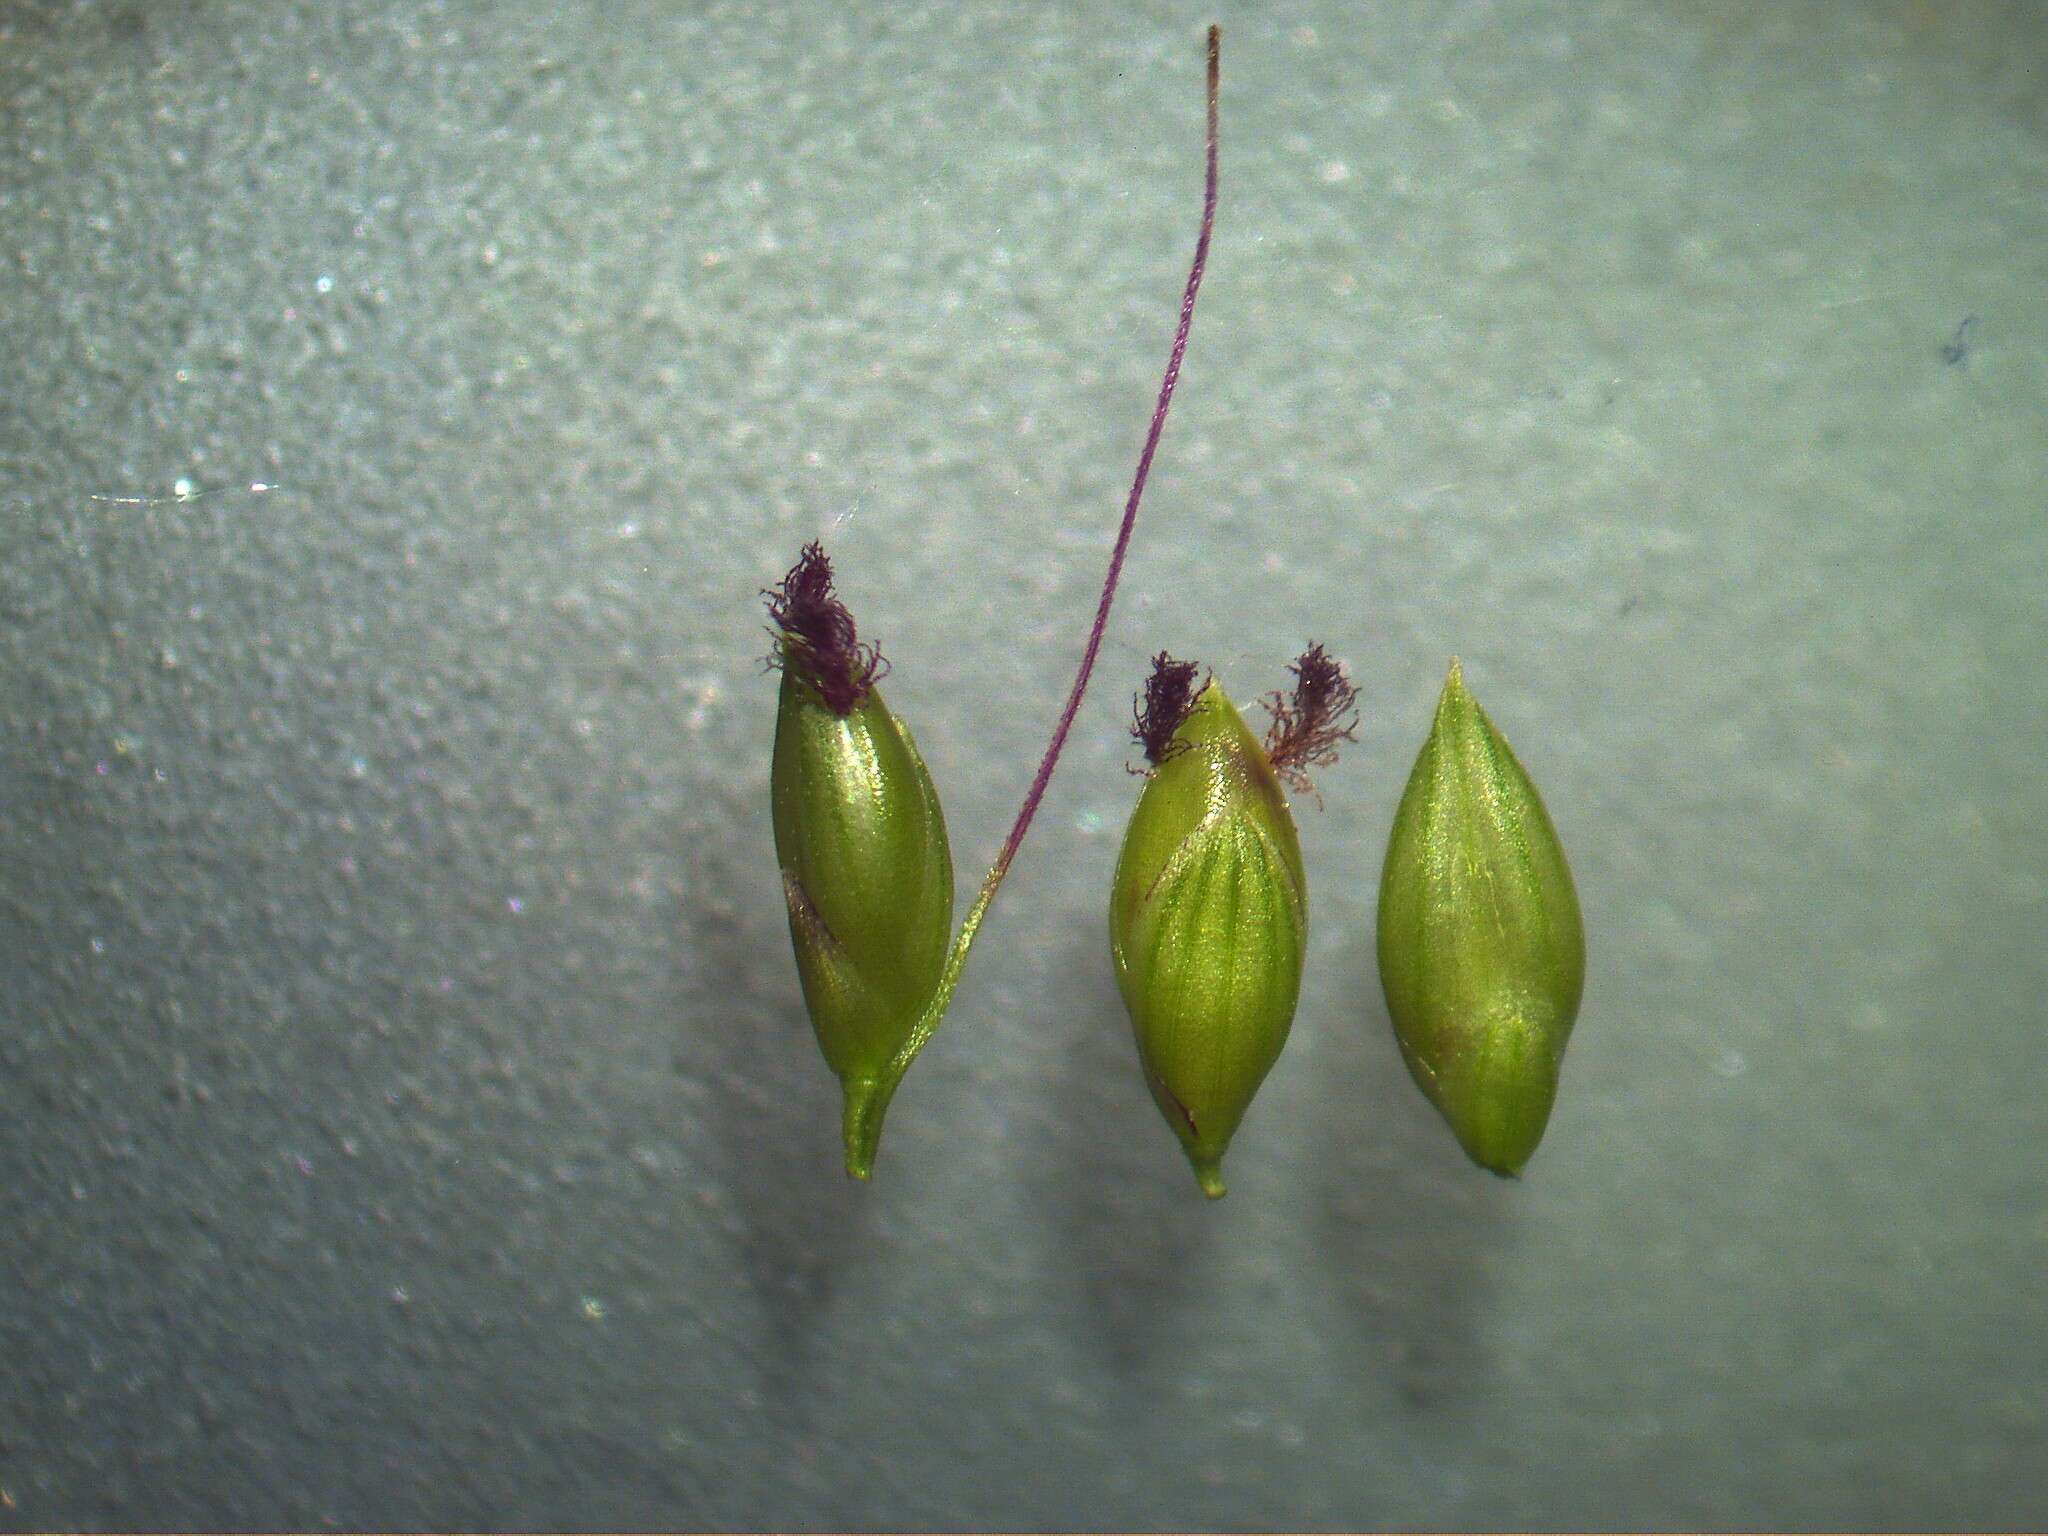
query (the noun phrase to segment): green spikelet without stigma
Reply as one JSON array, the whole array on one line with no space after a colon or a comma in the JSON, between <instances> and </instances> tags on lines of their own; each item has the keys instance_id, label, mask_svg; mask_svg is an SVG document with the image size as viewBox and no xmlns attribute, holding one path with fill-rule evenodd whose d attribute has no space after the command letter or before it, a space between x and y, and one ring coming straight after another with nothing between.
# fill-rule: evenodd
<instances>
[{"instance_id":1,"label":"green spikelet without stigma","mask_svg":"<svg viewBox=\"0 0 2048 1536\"><path fill-rule=\"evenodd\" d=\"M1455 660L1395 818L1383 868L1378 917L1378 961L1389 1012L1404 1061L1475 1163L1504 1176L1519 1174L1543 1136L1556 1094L1562 1057L1578 1011L1586 963L1577 893L1561 845L1540 796L1507 742L1469 692Z\"/></svg>"}]
</instances>

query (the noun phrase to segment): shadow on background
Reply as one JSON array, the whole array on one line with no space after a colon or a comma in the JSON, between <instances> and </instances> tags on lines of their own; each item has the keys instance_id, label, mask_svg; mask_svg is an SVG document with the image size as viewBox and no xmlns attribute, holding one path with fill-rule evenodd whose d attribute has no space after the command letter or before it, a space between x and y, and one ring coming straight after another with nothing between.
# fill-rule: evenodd
<instances>
[{"instance_id":1,"label":"shadow on background","mask_svg":"<svg viewBox=\"0 0 2048 1536\"><path fill-rule=\"evenodd\" d=\"M1406 1409L1421 1416L1458 1409L1487 1384L1484 1327L1499 1268L1514 1242L1514 1202L1525 1191L1471 1165L1410 1078L1398 1054L1371 963L1361 958L1348 995L1373 999L1324 1092L1309 1106L1310 1137L1337 1152L1318 1160L1313 1199L1339 1301L1338 1312L1353 1327L1352 1347L1374 1356Z\"/></svg>"},{"instance_id":2,"label":"shadow on background","mask_svg":"<svg viewBox=\"0 0 2048 1536\"><path fill-rule=\"evenodd\" d=\"M1173 1134L1161 1120L1144 1086L1126 1014L1100 936L1076 934L1062 949L1060 971L1075 981L1076 1015L1065 1023L1069 1039L1045 1085L1046 1116L1065 1130L1053 1140L1056 1170L1050 1181L1053 1233L1080 1306L1082 1343L1111 1371L1123 1378L1147 1371L1192 1300L1214 1224L1198 1222L1203 1202Z\"/></svg>"},{"instance_id":3,"label":"shadow on background","mask_svg":"<svg viewBox=\"0 0 2048 1536\"><path fill-rule=\"evenodd\" d=\"M740 909L685 900L678 914L703 962L693 993L720 999L723 1013L712 1028L696 1031L678 1054L678 1069L709 1088L706 1105L716 1166L703 1181L727 1199L724 1217L737 1282L754 1303L757 1329L746 1350L771 1427L796 1446L811 1443L825 1395L817 1389L822 1333L834 1315L834 1303L869 1251L874 1201L849 1197L841 1159L839 1086L820 1054L802 1002L779 905L756 903ZM738 892L748 885L726 868L703 871L714 888Z\"/></svg>"}]
</instances>

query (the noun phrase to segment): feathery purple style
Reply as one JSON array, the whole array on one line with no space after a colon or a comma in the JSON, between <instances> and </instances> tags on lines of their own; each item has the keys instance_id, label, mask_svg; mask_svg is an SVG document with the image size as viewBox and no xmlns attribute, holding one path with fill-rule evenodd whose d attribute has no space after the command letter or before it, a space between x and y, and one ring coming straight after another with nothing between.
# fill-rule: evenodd
<instances>
[{"instance_id":1,"label":"feathery purple style","mask_svg":"<svg viewBox=\"0 0 2048 1536\"><path fill-rule=\"evenodd\" d=\"M775 589L763 589L778 643L770 665L795 666L799 676L812 685L834 713L843 717L857 707L877 678L886 671L886 664L875 645L859 641L851 613L833 592L831 563L817 540L805 545L798 560Z\"/></svg>"},{"instance_id":2,"label":"feathery purple style","mask_svg":"<svg viewBox=\"0 0 2048 1536\"><path fill-rule=\"evenodd\" d=\"M1189 661L1178 661L1162 650L1153 660L1153 670L1134 706L1133 736L1155 769L1187 745L1174 740L1178 729L1192 711L1200 691L1194 683L1199 664Z\"/></svg>"},{"instance_id":3,"label":"feathery purple style","mask_svg":"<svg viewBox=\"0 0 2048 1536\"><path fill-rule=\"evenodd\" d=\"M1356 689L1350 684L1340 663L1329 657L1320 644L1313 644L1288 668L1297 679L1291 698L1276 691L1264 701L1273 718L1265 746L1275 771L1294 790L1307 793L1312 787L1307 768L1328 766L1337 760L1336 743L1341 740L1354 740L1358 718L1355 712Z\"/></svg>"}]
</instances>

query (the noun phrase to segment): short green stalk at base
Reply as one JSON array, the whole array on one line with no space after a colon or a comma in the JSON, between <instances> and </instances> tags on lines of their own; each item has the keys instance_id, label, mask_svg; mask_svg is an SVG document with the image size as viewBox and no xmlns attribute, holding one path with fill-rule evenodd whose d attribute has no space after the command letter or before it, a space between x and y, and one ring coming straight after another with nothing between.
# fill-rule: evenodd
<instances>
[{"instance_id":1,"label":"short green stalk at base","mask_svg":"<svg viewBox=\"0 0 2048 1536\"><path fill-rule=\"evenodd\" d=\"M768 598L778 664L784 674L773 775L776 839L805 999L825 1054L844 1085L844 1139L848 1174L869 1179L888 1106L907 1069L944 1017L991 901L1007 874L1049 783L1089 682L1183 361L1213 231L1217 201L1220 30L1208 29L1205 186L1201 223L1172 346L1079 669L1024 803L949 950L943 943L953 895L951 863L936 793L906 729L882 705L872 686L883 667L878 652L858 641L852 616L831 592L831 565L815 542Z\"/></svg>"},{"instance_id":2,"label":"short green stalk at base","mask_svg":"<svg viewBox=\"0 0 2048 1536\"><path fill-rule=\"evenodd\" d=\"M1388 1008L1404 1061L1475 1163L1502 1176L1518 1175L1544 1135L1583 987L1585 955L1580 909L1565 856L1542 800L1511 748L1466 689L1455 660L1395 818L1383 868L1378 917L1378 961Z\"/></svg>"},{"instance_id":3,"label":"short green stalk at base","mask_svg":"<svg viewBox=\"0 0 2048 1536\"><path fill-rule=\"evenodd\" d=\"M948 954L934 991L892 1057L872 1079L846 1084L844 1131L847 1172L861 1181L870 1178L888 1105L909 1066L937 1028L950 1005L966 961L1000 878L985 881Z\"/></svg>"}]
</instances>

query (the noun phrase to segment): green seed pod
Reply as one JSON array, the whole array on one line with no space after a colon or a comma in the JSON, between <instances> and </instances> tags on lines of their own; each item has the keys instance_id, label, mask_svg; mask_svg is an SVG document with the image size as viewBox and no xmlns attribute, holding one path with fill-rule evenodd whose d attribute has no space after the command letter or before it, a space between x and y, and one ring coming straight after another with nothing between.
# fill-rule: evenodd
<instances>
[{"instance_id":1,"label":"green seed pod","mask_svg":"<svg viewBox=\"0 0 2048 1536\"><path fill-rule=\"evenodd\" d=\"M1253 1097L1285 1045L1297 1001L1306 947L1307 894L1298 836L1280 778L1303 784L1301 764L1331 760L1330 744L1350 728L1331 726L1353 697L1340 669L1316 648L1295 669L1302 678L1294 706L1279 704L1270 745L1261 746L1216 682L1190 697L1195 666L1159 656L1136 731L1155 767L1132 815L1114 877L1110 917L1111 955L1149 1089L1211 1199L1225 1194L1220 1160Z\"/></svg>"},{"instance_id":2,"label":"green seed pod","mask_svg":"<svg viewBox=\"0 0 2048 1536\"><path fill-rule=\"evenodd\" d=\"M773 827L795 953L807 1008L827 1062L844 1084L850 1166L856 1128L872 1109L879 1115L900 1074L891 1067L936 989L948 947L953 897L950 846L934 785L909 732L872 686L880 658L855 642L851 618L830 594L830 568L814 544L771 599L782 677L771 773Z\"/></svg>"},{"instance_id":3,"label":"green seed pod","mask_svg":"<svg viewBox=\"0 0 2048 1536\"><path fill-rule=\"evenodd\" d=\"M1584 976L1584 936L1576 893L1561 845L1539 795L1510 747L1466 689L1454 659L1435 716L1395 817L1383 870L1378 915L1378 966L1397 1041L1412 1074L1477 1164L1505 1177L1518 1174L1542 1138L1555 1096L1562 1057L1579 1008Z\"/></svg>"}]
</instances>

